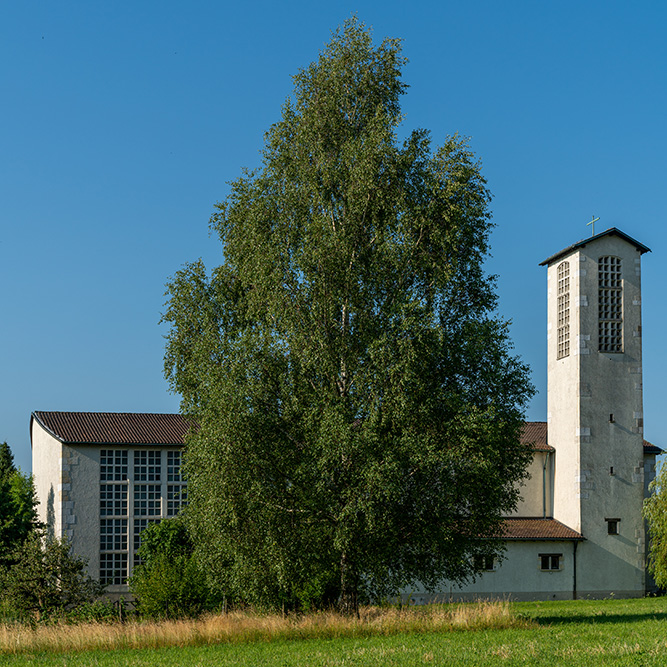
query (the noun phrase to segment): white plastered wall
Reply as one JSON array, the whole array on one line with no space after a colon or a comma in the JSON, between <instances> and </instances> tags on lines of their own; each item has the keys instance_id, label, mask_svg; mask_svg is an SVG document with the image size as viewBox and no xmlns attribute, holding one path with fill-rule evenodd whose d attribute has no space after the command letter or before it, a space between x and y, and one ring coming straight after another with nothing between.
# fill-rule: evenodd
<instances>
[{"instance_id":1,"label":"white plastered wall","mask_svg":"<svg viewBox=\"0 0 667 667\"><path fill-rule=\"evenodd\" d=\"M63 511L66 533L71 542L73 552L85 559L88 564L88 573L95 579L99 579L100 527L100 498L99 465L100 446L73 446L63 446L64 453L63 457L71 483L70 501L64 505Z\"/></svg>"},{"instance_id":2,"label":"white plastered wall","mask_svg":"<svg viewBox=\"0 0 667 667\"><path fill-rule=\"evenodd\" d=\"M509 541L504 560L496 565L494 571L484 572L474 581L460 587L451 582L445 582L438 593L430 593L418 584L411 590L405 589L402 593L403 600L421 604L440 601L470 601L482 599L540 600L561 599L572 599L574 586L574 541ZM540 554L559 554L561 558L561 569L554 571L541 571Z\"/></svg>"},{"instance_id":3,"label":"white plastered wall","mask_svg":"<svg viewBox=\"0 0 667 667\"><path fill-rule=\"evenodd\" d=\"M509 516L537 518L553 517L553 468L554 458L552 452L536 451L528 468L529 476L520 488L521 498L515 511Z\"/></svg>"},{"instance_id":4,"label":"white plastered wall","mask_svg":"<svg viewBox=\"0 0 667 667\"><path fill-rule=\"evenodd\" d=\"M612 594L628 597L644 594L644 529L641 511L644 492L641 329L640 254L634 245L615 235L610 235L595 240L553 263L548 270L548 415L549 443L556 449L554 517L583 534L586 540L581 546L579 556L579 593L581 597L602 597ZM621 258L623 285L623 353L598 352L598 258L609 255ZM570 356L557 360L557 268L561 261L570 261ZM609 518L620 519L618 535L608 535Z\"/></svg>"},{"instance_id":5,"label":"white plastered wall","mask_svg":"<svg viewBox=\"0 0 667 667\"><path fill-rule=\"evenodd\" d=\"M47 526L47 533L58 538L63 537L63 525L62 512L64 499L69 497L69 482L63 482L62 475L62 443L42 427L34 418L31 423L32 465L32 471L38 503L38 512L39 520Z\"/></svg>"}]
</instances>

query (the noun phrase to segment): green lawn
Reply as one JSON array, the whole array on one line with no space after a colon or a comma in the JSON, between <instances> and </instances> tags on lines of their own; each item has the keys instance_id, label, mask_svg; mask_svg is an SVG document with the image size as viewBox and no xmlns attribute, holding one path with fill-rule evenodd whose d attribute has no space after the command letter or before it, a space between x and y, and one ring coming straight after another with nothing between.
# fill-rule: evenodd
<instances>
[{"instance_id":1,"label":"green lawn","mask_svg":"<svg viewBox=\"0 0 667 667\"><path fill-rule=\"evenodd\" d=\"M0 656L0 664L17 665L89 666L152 665L164 666L253 665L282 666L292 665L335 666L409 665L485 665L489 664L602 665L667 665L667 597L650 599L560 602L518 603L513 606L517 613L533 619L536 627L519 630L461 631L354 639L259 642L250 644L126 651L94 652L53 655Z\"/></svg>"}]
</instances>

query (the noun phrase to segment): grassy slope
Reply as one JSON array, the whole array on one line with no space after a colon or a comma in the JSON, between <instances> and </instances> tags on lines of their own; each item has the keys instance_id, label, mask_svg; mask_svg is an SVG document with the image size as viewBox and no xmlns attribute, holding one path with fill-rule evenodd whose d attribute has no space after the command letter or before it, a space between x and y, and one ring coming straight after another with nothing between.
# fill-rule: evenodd
<instances>
[{"instance_id":1,"label":"grassy slope","mask_svg":"<svg viewBox=\"0 0 667 667\"><path fill-rule=\"evenodd\" d=\"M330 666L411 665L541 664L612 665L667 665L667 597L659 599L524 603L514 605L517 613L534 619L538 625L530 629L450 632L352 639L257 642L249 644L151 650L120 651L54 655L37 655L16 657L0 656L0 664L17 665L117 666L126 665L188 666L203 665L259 665L276 666L297 665Z\"/></svg>"}]
</instances>

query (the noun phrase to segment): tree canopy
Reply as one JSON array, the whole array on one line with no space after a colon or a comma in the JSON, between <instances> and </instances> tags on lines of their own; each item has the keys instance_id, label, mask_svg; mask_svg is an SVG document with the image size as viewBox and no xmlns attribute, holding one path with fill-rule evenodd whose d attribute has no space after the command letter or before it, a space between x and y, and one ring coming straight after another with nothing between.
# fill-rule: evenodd
<instances>
[{"instance_id":1,"label":"tree canopy","mask_svg":"<svg viewBox=\"0 0 667 667\"><path fill-rule=\"evenodd\" d=\"M0 567L8 564L8 555L11 550L22 544L39 524L36 511L37 501L31 476L23 473L15 467L13 455L8 444L5 442L0 444Z\"/></svg>"},{"instance_id":2,"label":"tree canopy","mask_svg":"<svg viewBox=\"0 0 667 667\"><path fill-rule=\"evenodd\" d=\"M21 544L15 546L7 555L9 567L0 570L0 607L6 613L11 610L20 620L39 620L60 615L81 605L92 602L102 594L103 590L99 583L91 579L85 572L86 561L71 552L68 540L49 539L45 537L43 529L34 529Z\"/></svg>"},{"instance_id":3,"label":"tree canopy","mask_svg":"<svg viewBox=\"0 0 667 667\"><path fill-rule=\"evenodd\" d=\"M658 474L649 486L650 495L644 500L643 513L647 523L649 540L648 563L648 569L658 586L663 589L667 588L667 467L663 464L660 468Z\"/></svg>"},{"instance_id":4,"label":"tree canopy","mask_svg":"<svg viewBox=\"0 0 667 667\"><path fill-rule=\"evenodd\" d=\"M460 582L475 575L474 555L500 553L499 529L502 514L515 508L530 453L519 442L524 406L532 391L527 368L512 354L507 325L496 314L495 283L482 266L489 251L490 197L479 163L464 140L455 135L433 149L428 131L416 129L400 142L403 55L399 40L387 39L375 47L369 30L352 18L337 31L317 60L294 76L294 94L283 106L281 119L267 131L260 169L238 177L210 220L221 241L225 260L209 274L200 261L184 266L168 284L166 374L173 390L182 395L182 411L201 426L188 441L186 457L190 506L187 511L210 572L253 602L296 605L339 600L343 610L355 609L360 595L390 596L417 579L433 589L443 578Z\"/></svg>"}]
</instances>

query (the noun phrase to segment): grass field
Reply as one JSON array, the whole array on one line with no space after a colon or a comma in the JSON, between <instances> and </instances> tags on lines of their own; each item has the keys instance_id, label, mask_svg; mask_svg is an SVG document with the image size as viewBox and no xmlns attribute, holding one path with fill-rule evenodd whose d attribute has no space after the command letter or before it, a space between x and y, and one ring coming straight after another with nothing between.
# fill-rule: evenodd
<instances>
[{"instance_id":1,"label":"grass field","mask_svg":"<svg viewBox=\"0 0 667 667\"><path fill-rule=\"evenodd\" d=\"M105 650L71 652L33 651L16 655L0 654L0 664L15 665L101 666L132 665L178 666L239 665L285 666L290 665L337 666L404 665L513 665L517 664L576 665L667 665L667 597L650 599L560 602L519 603L496 610L496 614L463 612L463 622L445 624L445 613L436 612L433 620L419 622L409 615L403 619L412 632L404 632L391 614L386 622L377 615L357 629L329 626L323 632L309 622L299 631L287 630L276 620L268 622L269 632L250 633L237 642L229 637L220 643L195 646L167 646L160 648ZM192 641L182 635L180 642Z\"/></svg>"}]
</instances>

